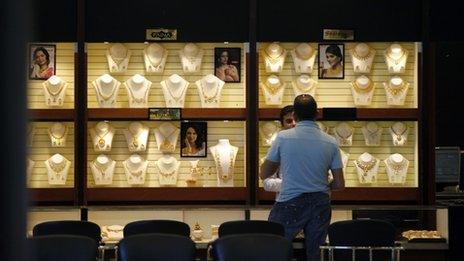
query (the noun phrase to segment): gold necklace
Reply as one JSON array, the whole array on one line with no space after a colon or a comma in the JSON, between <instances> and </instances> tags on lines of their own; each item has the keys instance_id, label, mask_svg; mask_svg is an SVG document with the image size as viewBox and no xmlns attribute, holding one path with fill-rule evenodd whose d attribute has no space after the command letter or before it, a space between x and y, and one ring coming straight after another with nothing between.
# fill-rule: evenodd
<instances>
[{"instance_id":1,"label":"gold necklace","mask_svg":"<svg viewBox=\"0 0 464 261\"><path fill-rule=\"evenodd\" d=\"M202 93L202 95L204 99L205 103L213 103L218 101L217 96L219 92L219 87L217 82L215 88L216 90L213 96L207 96L207 95L204 89L204 85L203 83L200 89Z\"/></svg>"},{"instance_id":2,"label":"gold necklace","mask_svg":"<svg viewBox=\"0 0 464 261\"><path fill-rule=\"evenodd\" d=\"M63 125L64 130L63 131L61 135L62 136L59 136L55 134L51 131L51 128L48 129L48 132L52 139L52 146L62 146L64 143L64 139L67 133L67 129L66 125Z\"/></svg>"},{"instance_id":3,"label":"gold necklace","mask_svg":"<svg viewBox=\"0 0 464 261\"><path fill-rule=\"evenodd\" d=\"M363 88L360 87L356 80L355 79L352 83L353 87L354 88L356 92L361 93L368 93L372 90L374 85L372 81L370 80L369 79L369 83L367 87Z\"/></svg>"},{"instance_id":4,"label":"gold necklace","mask_svg":"<svg viewBox=\"0 0 464 261\"><path fill-rule=\"evenodd\" d=\"M402 140L403 137L402 137L406 132L408 129L408 127L407 126L403 126L405 127L403 131L401 133L397 133L394 129L392 125L390 128L390 129L392 132L396 137L396 139L398 142Z\"/></svg>"},{"instance_id":5,"label":"gold necklace","mask_svg":"<svg viewBox=\"0 0 464 261\"><path fill-rule=\"evenodd\" d=\"M233 175L234 171L234 160L235 154L233 149L231 149L229 153L228 172L229 173L224 173L224 166L221 165L221 161L220 156L218 151L216 151L215 160L217 167L219 177L223 180L226 181Z\"/></svg>"},{"instance_id":6,"label":"gold necklace","mask_svg":"<svg viewBox=\"0 0 464 261\"><path fill-rule=\"evenodd\" d=\"M310 58L314 56L314 52L312 52L306 55L304 55L298 52L298 49L295 49L295 53L297 57L301 60L305 61L310 59Z\"/></svg>"},{"instance_id":7,"label":"gold necklace","mask_svg":"<svg viewBox=\"0 0 464 261\"><path fill-rule=\"evenodd\" d=\"M103 135L100 135L99 130L98 128L95 128L95 132L98 138L98 142L97 142L96 146L101 149L105 148L106 144L106 140L104 138L110 131L110 127L108 127L106 131L106 132L103 133Z\"/></svg>"},{"instance_id":8,"label":"gold necklace","mask_svg":"<svg viewBox=\"0 0 464 261\"><path fill-rule=\"evenodd\" d=\"M389 157L387 161L390 168L393 170L395 176L396 175L399 173L406 167L404 157L403 160L401 162L397 163L395 162Z\"/></svg>"},{"instance_id":9,"label":"gold necklace","mask_svg":"<svg viewBox=\"0 0 464 261\"><path fill-rule=\"evenodd\" d=\"M106 175L106 172L108 169L110 165L108 162L107 166L103 166L95 162L92 162L94 167L98 170L103 177L107 176Z\"/></svg>"},{"instance_id":10,"label":"gold necklace","mask_svg":"<svg viewBox=\"0 0 464 261\"><path fill-rule=\"evenodd\" d=\"M161 129L158 129L162 137L163 135L163 140L160 146L159 145L159 150L162 151L174 151L175 149L174 144L171 143L170 138L176 131L178 129L174 128L170 134L168 135L167 136L162 133Z\"/></svg>"},{"instance_id":11,"label":"gold necklace","mask_svg":"<svg viewBox=\"0 0 464 261\"><path fill-rule=\"evenodd\" d=\"M62 174L59 172L62 172L65 168L67 164L66 165L66 161L63 160L62 162L58 164L54 163L50 158L48 161L50 167L55 173L57 175Z\"/></svg>"},{"instance_id":12,"label":"gold necklace","mask_svg":"<svg viewBox=\"0 0 464 261\"><path fill-rule=\"evenodd\" d=\"M101 89L101 87L100 83L98 84L96 89L97 91L97 95L103 99L103 100L99 101L102 103L105 101L109 100L115 94L116 90L114 82L113 83L112 90L110 94L108 95L104 95ZM100 82L99 80L98 82Z\"/></svg>"},{"instance_id":13,"label":"gold necklace","mask_svg":"<svg viewBox=\"0 0 464 261\"><path fill-rule=\"evenodd\" d=\"M346 136L346 137L340 134L337 127L335 129L335 133L336 135L339 139L341 144L339 145L348 145L350 144L349 139L353 134L353 130L351 127L351 133Z\"/></svg>"},{"instance_id":14,"label":"gold necklace","mask_svg":"<svg viewBox=\"0 0 464 261\"><path fill-rule=\"evenodd\" d=\"M356 159L357 166L363 171L363 175L364 177L367 176L369 171L373 169L377 162L374 158L369 161L370 162L365 162L358 159L357 161Z\"/></svg>"},{"instance_id":15,"label":"gold necklace","mask_svg":"<svg viewBox=\"0 0 464 261\"><path fill-rule=\"evenodd\" d=\"M47 92L51 97L54 100L52 101L49 97L49 103L52 102L57 102L58 99L58 101L60 100L58 96L59 96L64 88L64 83L61 83L58 90L55 92L52 91L49 86L51 85L48 83L44 85Z\"/></svg>"},{"instance_id":16,"label":"gold necklace","mask_svg":"<svg viewBox=\"0 0 464 261\"><path fill-rule=\"evenodd\" d=\"M278 56L274 57L272 56L274 55L269 54L267 48L264 49L265 58L267 58L266 60L272 64L274 64L282 61L282 56L283 56L285 52L283 48L279 48L281 49L281 52Z\"/></svg>"},{"instance_id":17,"label":"gold necklace","mask_svg":"<svg viewBox=\"0 0 464 261\"><path fill-rule=\"evenodd\" d=\"M280 84L277 86L268 85L267 82L264 84L265 88L264 89L272 95L275 95L279 90L280 92L280 90L283 85L283 84L279 82Z\"/></svg>"},{"instance_id":18,"label":"gold necklace","mask_svg":"<svg viewBox=\"0 0 464 261\"><path fill-rule=\"evenodd\" d=\"M391 95L395 96L404 91L406 85L405 85L404 81L402 81L401 86L393 88L394 87L392 87L390 82L386 85L386 89Z\"/></svg>"},{"instance_id":19,"label":"gold necklace","mask_svg":"<svg viewBox=\"0 0 464 261\"><path fill-rule=\"evenodd\" d=\"M367 131L368 135L371 139L374 139L377 134L378 134L381 129L377 127L378 128L374 131L370 131L366 126L365 130Z\"/></svg>"},{"instance_id":20,"label":"gold necklace","mask_svg":"<svg viewBox=\"0 0 464 261\"><path fill-rule=\"evenodd\" d=\"M352 52L353 57L364 62L371 58L374 52L373 50L369 48L369 52L366 56L362 56L360 55L356 52L356 48L354 48Z\"/></svg>"},{"instance_id":21,"label":"gold necklace","mask_svg":"<svg viewBox=\"0 0 464 261\"><path fill-rule=\"evenodd\" d=\"M387 60L391 61L392 62L396 65L398 65L403 59L403 58L407 57L407 51L406 51L403 49L402 48L402 53L400 57L399 58L395 58L391 57L391 54L388 50L385 55L386 55Z\"/></svg>"},{"instance_id":22,"label":"gold necklace","mask_svg":"<svg viewBox=\"0 0 464 261\"><path fill-rule=\"evenodd\" d=\"M144 164L146 162L142 162L138 169L137 168L134 172L134 170L130 169L129 165L131 165L127 162L125 162L124 167L127 171L128 172L134 177L139 177L143 174Z\"/></svg>"},{"instance_id":23,"label":"gold necklace","mask_svg":"<svg viewBox=\"0 0 464 261\"><path fill-rule=\"evenodd\" d=\"M187 88L183 88L183 86L179 87L183 89L181 91L179 95L179 96L176 97L172 91L172 89L171 91L172 85L170 85L170 81L168 79L166 82L166 88L168 91L168 92L174 101L174 102L179 103L180 103L182 98L183 98L183 93L185 92Z\"/></svg>"},{"instance_id":24,"label":"gold necklace","mask_svg":"<svg viewBox=\"0 0 464 261\"><path fill-rule=\"evenodd\" d=\"M176 173L177 169L176 168L176 163L174 162L172 171L168 169L161 165L164 164L159 160L158 159L157 165L161 175L165 177L165 178L171 176Z\"/></svg>"},{"instance_id":25,"label":"gold necklace","mask_svg":"<svg viewBox=\"0 0 464 261\"><path fill-rule=\"evenodd\" d=\"M132 103L145 103L145 98L148 92L149 88L146 88L144 93L142 97L140 98L136 98L134 92L131 87L132 86L128 86L128 87L132 101Z\"/></svg>"},{"instance_id":26,"label":"gold necklace","mask_svg":"<svg viewBox=\"0 0 464 261\"><path fill-rule=\"evenodd\" d=\"M297 89L301 92L305 93L310 91L314 86L311 81L310 87L309 85L308 87L301 86L300 82L297 79L295 86L296 84Z\"/></svg>"},{"instance_id":27,"label":"gold necklace","mask_svg":"<svg viewBox=\"0 0 464 261\"><path fill-rule=\"evenodd\" d=\"M161 55L159 60L157 61L153 61L151 54L150 56L146 51L145 53L151 66L155 68L158 68L160 65L164 57L165 50L163 47L161 50Z\"/></svg>"},{"instance_id":28,"label":"gold necklace","mask_svg":"<svg viewBox=\"0 0 464 261\"><path fill-rule=\"evenodd\" d=\"M142 125L137 133L134 133L129 126L128 130L132 136L132 138L130 146L132 146L133 149L137 149L139 146L139 135L144 131L144 127ZM140 149L143 150L145 149L145 147L143 143L140 144Z\"/></svg>"}]
</instances>

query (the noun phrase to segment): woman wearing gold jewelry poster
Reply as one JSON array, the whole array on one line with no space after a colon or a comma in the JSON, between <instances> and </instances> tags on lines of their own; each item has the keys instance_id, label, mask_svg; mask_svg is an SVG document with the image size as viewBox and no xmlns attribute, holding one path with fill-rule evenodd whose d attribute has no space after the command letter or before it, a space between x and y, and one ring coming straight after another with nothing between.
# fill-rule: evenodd
<instances>
[{"instance_id":1,"label":"woman wearing gold jewelry poster","mask_svg":"<svg viewBox=\"0 0 464 261\"><path fill-rule=\"evenodd\" d=\"M206 151L207 129L207 122L181 122L181 157L206 157Z\"/></svg>"},{"instance_id":2,"label":"woman wearing gold jewelry poster","mask_svg":"<svg viewBox=\"0 0 464 261\"><path fill-rule=\"evenodd\" d=\"M215 48L215 76L224 81L225 82L240 82L240 66L241 48Z\"/></svg>"},{"instance_id":3,"label":"woman wearing gold jewelry poster","mask_svg":"<svg viewBox=\"0 0 464 261\"><path fill-rule=\"evenodd\" d=\"M43 79L45 80L56 74L55 73L55 59L56 47L55 45L37 44L31 44L29 48L30 48L30 63L29 67L30 71L29 78L32 79Z\"/></svg>"},{"instance_id":4,"label":"woman wearing gold jewelry poster","mask_svg":"<svg viewBox=\"0 0 464 261\"><path fill-rule=\"evenodd\" d=\"M344 44L319 44L319 79L344 79Z\"/></svg>"}]
</instances>

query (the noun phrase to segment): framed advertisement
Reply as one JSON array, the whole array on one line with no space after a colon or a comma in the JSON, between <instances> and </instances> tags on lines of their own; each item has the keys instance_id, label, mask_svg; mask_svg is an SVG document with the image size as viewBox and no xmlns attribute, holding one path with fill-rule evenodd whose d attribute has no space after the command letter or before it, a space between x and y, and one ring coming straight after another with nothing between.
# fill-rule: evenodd
<instances>
[{"instance_id":1,"label":"framed advertisement","mask_svg":"<svg viewBox=\"0 0 464 261\"><path fill-rule=\"evenodd\" d=\"M344 53L345 49L344 48L344 44L336 43L331 44L318 44L318 51L319 70L318 79L344 79Z\"/></svg>"},{"instance_id":2,"label":"framed advertisement","mask_svg":"<svg viewBox=\"0 0 464 261\"><path fill-rule=\"evenodd\" d=\"M181 157L207 157L207 122L193 122L187 121L189 122L181 122Z\"/></svg>"},{"instance_id":3,"label":"framed advertisement","mask_svg":"<svg viewBox=\"0 0 464 261\"><path fill-rule=\"evenodd\" d=\"M50 44L39 44L35 43L33 44L29 44L29 79L38 80L45 80L56 74L56 45Z\"/></svg>"},{"instance_id":4,"label":"framed advertisement","mask_svg":"<svg viewBox=\"0 0 464 261\"><path fill-rule=\"evenodd\" d=\"M241 82L240 76L241 68L241 48L215 48L214 53L214 59L215 76L224 81L225 82Z\"/></svg>"}]
</instances>

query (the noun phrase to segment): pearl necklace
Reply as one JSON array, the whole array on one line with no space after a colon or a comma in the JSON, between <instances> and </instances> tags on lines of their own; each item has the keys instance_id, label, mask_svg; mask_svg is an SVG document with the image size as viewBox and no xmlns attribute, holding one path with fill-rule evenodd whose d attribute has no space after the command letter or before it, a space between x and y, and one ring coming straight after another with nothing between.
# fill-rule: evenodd
<instances>
[{"instance_id":1,"label":"pearl necklace","mask_svg":"<svg viewBox=\"0 0 464 261\"><path fill-rule=\"evenodd\" d=\"M225 173L224 170L224 166L221 165L222 162L220 158L220 154L217 150L215 156L215 160L217 167L219 177L223 180L226 181L230 179L230 176L232 176L234 172L234 163L235 154L233 149L230 149L229 155L228 166L228 173Z\"/></svg>"}]
</instances>

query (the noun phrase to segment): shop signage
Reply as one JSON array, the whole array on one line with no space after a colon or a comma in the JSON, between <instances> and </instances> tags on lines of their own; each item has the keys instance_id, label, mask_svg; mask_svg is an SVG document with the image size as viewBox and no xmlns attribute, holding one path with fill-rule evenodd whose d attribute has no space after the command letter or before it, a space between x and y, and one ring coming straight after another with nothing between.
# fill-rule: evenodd
<instances>
[{"instance_id":1,"label":"shop signage","mask_svg":"<svg viewBox=\"0 0 464 261\"><path fill-rule=\"evenodd\" d=\"M149 119L147 120L180 120L181 118L181 109L179 108L149 108Z\"/></svg>"},{"instance_id":2,"label":"shop signage","mask_svg":"<svg viewBox=\"0 0 464 261\"><path fill-rule=\"evenodd\" d=\"M330 29L323 29L323 40L354 40L354 30L350 30Z\"/></svg>"},{"instance_id":3,"label":"shop signage","mask_svg":"<svg viewBox=\"0 0 464 261\"><path fill-rule=\"evenodd\" d=\"M146 29L146 40L169 41L173 41L177 40L177 29L175 29L155 28L157 29Z\"/></svg>"}]
</instances>

